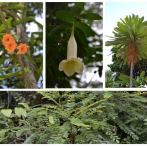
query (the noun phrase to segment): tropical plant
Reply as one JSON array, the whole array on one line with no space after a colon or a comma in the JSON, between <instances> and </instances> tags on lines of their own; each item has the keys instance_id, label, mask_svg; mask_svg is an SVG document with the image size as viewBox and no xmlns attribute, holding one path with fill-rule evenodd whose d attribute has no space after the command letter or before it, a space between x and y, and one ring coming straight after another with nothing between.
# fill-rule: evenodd
<instances>
[{"instance_id":1,"label":"tropical plant","mask_svg":"<svg viewBox=\"0 0 147 147\"><path fill-rule=\"evenodd\" d=\"M3 43L1 53L1 59L0 61L2 70L9 72L13 72L12 73L8 73L8 77L7 75L2 75L3 83L3 87L9 87L9 82L8 82L6 78L8 78L14 77L10 83L12 84L13 83L13 88L19 87L20 88L38 88L38 84L37 83L42 75L42 68L43 64L42 60L42 56L40 53L36 56L37 55L33 56L36 51L42 50L42 42L43 30L43 26L34 19L34 15L33 17L29 16L27 16L27 11L29 11L33 14L35 9L33 10L29 9L31 8L27 8L30 4L31 3L19 2L21 3L15 2L1 2L0 5L0 30L1 36L0 34L0 39ZM26 27L25 23L29 21L30 22L35 22L41 31L36 32L32 32L31 36L28 42L28 35L27 37ZM11 40L9 42L5 42L5 37L11 36L9 40ZM13 45L13 48L8 47L8 44ZM19 50L16 55L16 48ZM18 66L12 66L11 64L17 65ZM7 66L8 68L13 70L7 70ZM6 74L4 71L2 74ZM14 82L15 80L17 83ZM12 36L13 33L13 38Z\"/></svg>"},{"instance_id":2,"label":"tropical plant","mask_svg":"<svg viewBox=\"0 0 147 147\"><path fill-rule=\"evenodd\" d=\"M130 89L133 85L133 68L138 59L139 60L146 59L147 53L146 49L147 45L147 21L144 21L144 17L139 18L139 16L137 15L132 14L132 16L125 16L127 17L123 20L121 19L122 22L118 22L117 25L117 26L119 26L114 28L115 32L112 33L114 33L114 37L110 37L113 39L111 41L107 41L106 44L106 46L117 45L117 48L116 57L121 57L123 60L123 64L124 64L128 63L129 67L131 63L130 74Z\"/></svg>"},{"instance_id":3,"label":"tropical plant","mask_svg":"<svg viewBox=\"0 0 147 147\"><path fill-rule=\"evenodd\" d=\"M39 93L43 95L43 99L47 99L50 101L45 104L30 106L26 103L19 103L19 105L13 109L1 109L0 114L0 142L5 144L9 143L13 143L42 144L82 144L99 144L103 143L108 144L117 144L121 143L134 144L143 144L147 143L146 134L147 136L147 116L146 118L147 110L146 111L147 103L147 92L123 92L117 91L113 92L101 91L84 92L80 91L79 92L57 91L39 91Z\"/></svg>"},{"instance_id":4,"label":"tropical plant","mask_svg":"<svg viewBox=\"0 0 147 147\"><path fill-rule=\"evenodd\" d=\"M139 88L146 86L147 76L145 77L144 78L145 72L146 71L142 71L139 77L138 75L135 80L133 77L133 86L137 88L137 87L141 87ZM127 86L125 87L130 86L130 77L126 75L121 74L118 78L122 81L114 81L117 83L124 85L125 85Z\"/></svg>"},{"instance_id":5,"label":"tropical plant","mask_svg":"<svg viewBox=\"0 0 147 147\"><path fill-rule=\"evenodd\" d=\"M105 87L108 88L116 87L119 85L116 83L115 82L116 75L112 72L110 71L112 70L106 70L105 75Z\"/></svg>"},{"instance_id":6,"label":"tropical plant","mask_svg":"<svg viewBox=\"0 0 147 147\"><path fill-rule=\"evenodd\" d=\"M97 87L100 85L99 82L95 82L85 83L81 80L85 73L77 75L78 74L71 74L75 71L79 73L83 73L83 66L80 60L82 60L84 67L84 71L91 71L91 69L94 69L93 74L97 73L101 78L102 74L102 41L101 34L97 34L92 28L93 25L97 25L98 28L102 23L102 17L99 15L102 9L100 7L101 3L95 3L90 6L86 3L82 2L70 3L53 3L48 2L46 6L47 6L47 12L46 25L47 23L46 32L46 71L47 76L46 81L46 86L49 88L57 87L62 89L63 87L68 88L72 87L71 83L76 83L76 87L84 87L93 86ZM75 38L75 41L73 41L74 47L74 56L67 56L67 45L69 51L70 46L73 46L71 40L69 44L68 41L71 35L72 29L73 27L73 38ZM89 7L86 11L84 6ZM75 59L70 61L69 57ZM81 65L80 69L79 67L73 65ZM99 42L99 45L96 45L96 42ZM70 74L66 71L72 71ZM71 4L75 6L69 7ZM95 10L97 14L92 11ZM70 63L74 63L71 65L70 67ZM64 59L68 58L68 60ZM60 67L64 65L64 67ZM64 71L65 73L61 72Z\"/></svg>"}]
</instances>

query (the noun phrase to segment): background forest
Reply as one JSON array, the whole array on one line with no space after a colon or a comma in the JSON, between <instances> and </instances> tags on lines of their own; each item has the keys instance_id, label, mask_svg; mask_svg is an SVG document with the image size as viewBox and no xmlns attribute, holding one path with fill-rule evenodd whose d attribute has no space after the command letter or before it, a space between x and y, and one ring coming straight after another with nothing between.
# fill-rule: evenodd
<instances>
[{"instance_id":1,"label":"background forest","mask_svg":"<svg viewBox=\"0 0 147 147\"><path fill-rule=\"evenodd\" d=\"M72 91L74 92L66 91L40 91L36 92L32 91L14 92L6 92L4 91L0 93L0 143L9 144L78 144L146 144L147 142L147 96L147 92L141 92L99 91L85 91L87 92L79 91L80 92Z\"/></svg>"},{"instance_id":2,"label":"background forest","mask_svg":"<svg viewBox=\"0 0 147 147\"><path fill-rule=\"evenodd\" d=\"M46 5L46 87L49 88L97 88L102 87L102 79L101 81L103 67L102 64L102 45L103 37L102 30L103 22L101 17L103 17L103 3L99 2L98 3L92 2L87 3L81 2L68 2L70 3L64 2L55 3L53 2L47 2ZM67 49L67 43L70 35L69 31L72 23L66 23L57 18L57 12L62 10L74 13L78 17L74 19L76 19L77 23L75 23L75 37L78 47L77 51L77 55L82 61L84 65L84 69L83 74L77 74L77 73L70 77L66 76L63 72L59 71L58 67L60 62L64 59L66 59ZM81 11L81 14L86 13L95 13L95 15L99 15L101 19L95 19L95 17L86 16L82 18L82 14L80 19L79 15ZM53 29L58 26L58 30L57 28L53 33ZM75 9L74 5L76 5L78 9ZM60 43L59 49L57 48Z\"/></svg>"},{"instance_id":3,"label":"background forest","mask_svg":"<svg viewBox=\"0 0 147 147\"><path fill-rule=\"evenodd\" d=\"M0 42L0 88L14 88L12 89L19 88L41 88L43 85L42 69L43 67L43 54L42 56L43 48L43 28L42 24L36 21L37 18L42 18L43 16L43 3L19 2L2 2L0 3L1 7L0 26L0 39L2 40L3 36L7 33L8 34L12 33L12 35L14 38L17 44L23 43L27 44L28 48L28 52L23 55L19 55L15 53L14 54L10 53L8 55L7 51L1 41ZM33 23L36 24L37 28L34 32L31 31L35 29L31 29ZM24 73L19 71L27 71ZM6 25L4 25L4 22L6 22ZM3 15L3 20L2 18Z\"/></svg>"}]
</instances>

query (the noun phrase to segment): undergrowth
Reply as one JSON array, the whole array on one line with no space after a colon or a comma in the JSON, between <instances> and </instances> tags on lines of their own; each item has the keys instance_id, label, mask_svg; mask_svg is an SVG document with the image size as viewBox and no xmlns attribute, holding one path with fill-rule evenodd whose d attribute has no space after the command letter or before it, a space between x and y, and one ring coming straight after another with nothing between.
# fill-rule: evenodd
<instances>
[{"instance_id":1,"label":"undergrowth","mask_svg":"<svg viewBox=\"0 0 147 147\"><path fill-rule=\"evenodd\" d=\"M40 105L29 106L25 103L20 103L17 108L23 108L20 117L18 114L13 108L10 117L5 116L4 113L0 112L0 143L9 144L11 143L16 144L20 143L29 144L127 144L143 144L147 143L147 122L147 92L138 92L130 93L126 92L98 91L85 92L79 91L80 92L61 91L63 92L55 91L39 91L40 94L43 95L43 99L48 99L48 103Z\"/></svg>"}]
</instances>

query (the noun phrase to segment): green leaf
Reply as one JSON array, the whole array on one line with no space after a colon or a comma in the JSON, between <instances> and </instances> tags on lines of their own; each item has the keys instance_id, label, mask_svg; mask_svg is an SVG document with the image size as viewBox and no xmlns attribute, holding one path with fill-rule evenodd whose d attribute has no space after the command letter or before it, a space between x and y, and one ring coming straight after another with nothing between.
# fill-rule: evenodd
<instances>
[{"instance_id":1,"label":"green leaf","mask_svg":"<svg viewBox=\"0 0 147 147\"><path fill-rule=\"evenodd\" d=\"M46 34L46 41L54 42L58 42L57 43L61 40L61 35L60 34L56 35L51 35L53 36Z\"/></svg>"},{"instance_id":2,"label":"green leaf","mask_svg":"<svg viewBox=\"0 0 147 147\"><path fill-rule=\"evenodd\" d=\"M61 25L60 25L56 27L48 33L50 34L48 35L52 35L50 36L55 35L59 34L67 29L68 25L66 23Z\"/></svg>"},{"instance_id":3,"label":"green leaf","mask_svg":"<svg viewBox=\"0 0 147 147\"><path fill-rule=\"evenodd\" d=\"M52 124L54 124L54 120L53 116L49 116L49 122Z\"/></svg>"},{"instance_id":4,"label":"green leaf","mask_svg":"<svg viewBox=\"0 0 147 147\"><path fill-rule=\"evenodd\" d=\"M19 137L21 136L24 131L25 130L19 130L16 132L16 136Z\"/></svg>"},{"instance_id":5,"label":"green leaf","mask_svg":"<svg viewBox=\"0 0 147 147\"><path fill-rule=\"evenodd\" d=\"M5 136L5 132L0 132L0 138L3 138Z\"/></svg>"},{"instance_id":6,"label":"green leaf","mask_svg":"<svg viewBox=\"0 0 147 147\"><path fill-rule=\"evenodd\" d=\"M86 24L82 22L78 22L74 24L74 26L80 29L85 35L90 36L94 36L95 34L95 32Z\"/></svg>"},{"instance_id":7,"label":"green leaf","mask_svg":"<svg viewBox=\"0 0 147 147\"><path fill-rule=\"evenodd\" d=\"M0 5L4 4L6 2L0 2Z\"/></svg>"},{"instance_id":8,"label":"green leaf","mask_svg":"<svg viewBox=\"0 0 147 147\"><path fill-rule=\"evenodd\" d=\"M141 81L145 73L145 71L142 71L139 78L139 83Z\"/></svg>"},{"instance_id":9,"label":"green leaf","mask_svg":"<svg viewBox=\"0 0 147 147\"><path fill-rule=\"evenodd\" d=\"M21 19L20 19L12 22L11 24L12 26L16 26L23 23L34 19L33 17L26 17Z\"/></svg>"},{"instance_id":10,"label":"green leaf","mask_svg":"<svg viewBox=\"0 0 147 147\"><path fill-rule=\"evenodd\" d=\"M42 115L47 115L47 112L44 110L39 110L37 113L37 114Z\"/></svg>"},{"instance_id":11,"label":"green leaf","mask_svg":"<svg viewBox=\"0 0 147 147\"><path fill-rule=\"evenodd\" d=\"M130 82L130 76L125 75L121 74L118 78L121 80L125 81L126 82Z\"/></svg>"},{"instance_id":12,"label":"green leaf","mask_svg":"<svg viewBox=\"0 0 147 147\"><path fill-rule=\"evenodd\" d=\"M33 33L31 33L30 44L30 50L32 54L34 51L34 47L33 49L34 45L34 42L35 38Z\"/></svg>"},{"instance_id":13,"label":"green leaf","mask_svg":"<svg viewBox=\"0 0 147 147\"><path fill-rule=\"evenodd\" d=\"M142 81L142 82L147 81L147 75Z\"/></svg>"},{"instance_id":14,"label":"green leaf","mask_svg":"<svg viewBox=\"0 0 147 147\"><path fill-rule=\"evenodd\" d=\"M104 98L110 98L112 96L112 92L106 91L104 91Z\"/></svg>"},{"instance_id":15,"label":"green leaf","mask_svg":"<svg viewBox=\"0 0 147 147\"><path fill-rule=\"evenodd\" d=\"M30 109L27 103L19 103L17 104L23 105L26 109Z\"/></svg>"},{"instance_id":16,"label":"green leaf","mask_svg":"<svg viewBox=\"0 0 147 147\"><path fill-rule=\"evenodd\" d=\"M10 109L2 109L1 112L2 114L8 117L10 117L10 116L12 112L12 110Z\"/></svg>"},{"instance_id":17,"label":"green leaf","mask_svg":"<svg viewBox=\"0 0 147 147\"><path fill-rule=\"evenodd\" d=\"M31 11L31 9L27 8L23 5L16 4L10 3L9 6L4 6L5 9L15 9L22 10Z\"/></svg>"},{"instance_id":18,"label":"green leaf","mask_svg":"<svg viewBox=\"0 0 147 147\"><path fill-rule=\"evenodd\" d=\"M47 33L54 29L54 28L58 26L56 25L49 25L51 26L46 26L46 31Z\"/></svg>"},{"instance_id":19,"label":"green leaf","mask_svg":"<svg viewBox=\"0 0 147 147\"><path fill-rule=\"evenodd\" d=\"M85 2L75 2L75 5L78 6L83 10L84 10L84 8Z\"/></svg>"},{"instance_id":20,"label":"green leaf","mask_svg":"<svg viewBox=\"0 0 147 147\"><path fill-rule=\"evenodd\" d=\"M10 67L0 70L0 73L11 69L19 66L19 64L15 64L17 65L11 66Z\"/></svg>"},{"instance_id":21,"label":"green leaf","mask_svg":"<svg viewBox=\"0 0 147 147\"><path fill-rule=\"evenodd\" d=\"M43 30L43 25L37 21L33 18L34 19L32 19L34 23L36 23L41 30Z\"/></svg>"},{"instance_id":22,"label":"green leaf","mask_svg":"<svg viewBox=\"0 0 147 147\"><path fill-rule=\"evenodd\" d=\"M20 19L12 22L11 24L12 26L16 26L23 23L31 20L38 25L38 26L42 31L43 29L43 25L38 22L32 17L26 17L21 19Z\"/></svg>"},{"instance_id":23,"label":"green leaf","mask_svg":"<svg viewBox=\"0 0 147 147\"><path fill-rule=\"evenodd\" d=\"M36 64L34 60L26 53L24 55L27 57L32 64Z\"/></svg>"},{"instance_id":24,"label":"green leaf","mask_svg":"<svg viewBox=\"0 0 147 147\"><path fill-rule=\"evenodd\" d=\"M82 10L79 6L75 6L71 8L70 11L70 12L74 14L74 16L79 16L79 15L82 11Z\"/></svg>"},{"instance_id":25,"label":"green leaf","mask_svg":"<svg viewBox=\"0 0 147 147\"><path fill-rule=\"evenodd\" d=\"M14 77L20 74L25 73L31 70L25 68L25 69L22 70L14 73L10 73L3 75L0 76L0 80L6 79L9 78Z\"/></svg>"},{"instance_id":26,"label":"green leaf","mask_svg":"<svg viewBox=\"0 0 147 147\"><path fill-rule=\"evenodd\" d=\"M85 35L84 34L80 29L76 28L75 29L75 33L74 33L76 38L77 36L85 48L88 48L88 42Z\"/></svg>"},{"instance_id":27,"label":"green leaf","mask_svg":"<svg viewBox=\"0 0 147 147\"><path fill-rule=\"evenodd\" d=\"M36 66L36 64L34 60L26 53L24 55L28 58L30 62ZM37 71L39 75L42 75L42 73L37 67L36 71Z\"/></svg>"},{"instance_id":28,"label":"green leaf","mask_svg":"<svg viewBox=\"0 0 147 147\"><path fill-rule=\"evenodd\" d=\"M11 18L7 19L6 23L7 23L9 30L11 28L11 24L12 18L10 17ZM0 32L3 32L1 31L5 30L4 24L3 23L0 27Z\"/></svg>"},{"instance_id":29,"label":"green leaf","mask_svg":"<svg viewBox=\"0 0 147 147\"><path fill-rule=\"evenodd\" d=\"M57 12L56 13L56 17L61 20L65 22L71 23L74 22L75 19L73 14L71 12L65 11L59 11Z\"/></svg>"},{"instance_id":30,"label":"green leaf","mask_svg":"<svg viewBox=\"0 0 147 147\"><path fill-rule=\"evenodd\" d=\"M94 20L101 20L103 18L99 15L94 13L83 13L79 15L79 18L83 19Z\"/></svg>"},{"instance_id":31,"label":"green leaf","mask_svg":"<svg viewBox=\"0 0 147 147\"><path fill-rule=\"evenodd\" d=\"M80 126L88 128L91 127L89 125L85 125L80 119L76 118L71 118L70 120L72 124L77 125L75 126Z\"/></svg>"},{"instance_id":32,"label":"green leaf","mask_svg":"<svg viewBox=\"0 0 147 147\"><path fill-rule=\"evenodd\" d=\"M26 111L25 109L21 108L15 107L15 111L14 109L16 115L19 117L21 117L21 115L25 116L26 117L27 116Z\"/></svg>"}]
</instances>

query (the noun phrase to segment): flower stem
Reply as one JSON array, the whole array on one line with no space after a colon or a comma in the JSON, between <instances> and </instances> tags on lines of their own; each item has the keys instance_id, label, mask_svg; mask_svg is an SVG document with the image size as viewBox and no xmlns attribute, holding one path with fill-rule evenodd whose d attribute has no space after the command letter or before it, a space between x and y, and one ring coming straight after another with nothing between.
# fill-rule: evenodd
<instances>
[{"instance_id":1,"label":"flower stem","mask_svg":"<svg viewBox=\"0 0 147 147\"><path fill-rule=\"evenodd\" d=\"M53 59L59 48L63 42L66 38L69 32L67 32L63 38L61 40L60 44L56 47L55 51L52 56L50 60L46 69L46 72L48 70L49 66L50 66Z\"/></svg>"}]
</instances>

